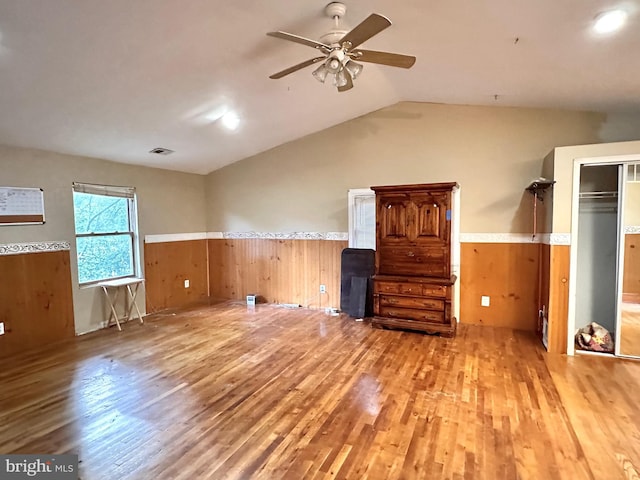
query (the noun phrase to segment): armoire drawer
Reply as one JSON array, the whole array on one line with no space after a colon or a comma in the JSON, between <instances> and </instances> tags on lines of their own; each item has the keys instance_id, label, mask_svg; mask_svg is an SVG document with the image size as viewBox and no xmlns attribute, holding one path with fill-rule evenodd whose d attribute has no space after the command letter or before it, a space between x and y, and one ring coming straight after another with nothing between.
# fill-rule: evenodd
<instances>
[{"instance_id":1,"label":"armoire drawer","mask_svg":"<svg viewBox=\"0 0 640 480\"><path fill-rule=\"evenodd\" d=\"M430 296L443 298L447 298L447 287L440 285L422 285L422 295L426 296Z\"/></svg>"},{"instance_id":2,"label":"armoire drawer","mask_svg":"<svg viewBox=\"0 0 640 480\"><path fill-rule=\"evenodd\" d=\"M418 283L416 282L403 282L381 281L374 281L374 293L385 294L418 295L443 298L447 298L447 287L442 285Z\"/></svg>"},{"instance_id":3,"label":"armoire drawer","mask_svg":"<svg viewBox=\"0 0 640 480\"><path fill-rule=\"evenodd\" d=\"M423 310L417 309L392 307L380 305L378 314L384 317L389 317L403 319L409 319L418 321L422 321L434 323L445 323L444 312L440 311Z\"/></svg>"},{"instance_id":4,"label":"armoire drawer","mask_svg":"<svg viewBox=\"0 0 640 480\"><path fill-rule=\"evenodd\" d=\"M432 298L418 297L391 296L387 295L380 295L380 305L383 306L411 308L436 310L443 311L444 309L444 301Z\"/></svg>"},{"instance_id":5,"label":"armoire drawer","mask_svg":"<svg viewBox=\"0 0 640 480\"><path fill-rule=\"evenodd\" d=\"M374 293L404 294L409 295L423 295L423 287L420 283L402 282L386 282L374 281Z\"/></svg>"},{"instance_id":6,"label":"armoire drawer","mask_svg":"<svg viewBox=\"0 0 640 480\"><path fill-rule=\"evenodd\" d=\"M445 277L449 275L449 270L447 260L442 247L406 246L407 247L393 246L384 246L379 248L378 254L379 264L378 273L392 275L423 275L439 277Z\"/></svg>"}]
</instances>

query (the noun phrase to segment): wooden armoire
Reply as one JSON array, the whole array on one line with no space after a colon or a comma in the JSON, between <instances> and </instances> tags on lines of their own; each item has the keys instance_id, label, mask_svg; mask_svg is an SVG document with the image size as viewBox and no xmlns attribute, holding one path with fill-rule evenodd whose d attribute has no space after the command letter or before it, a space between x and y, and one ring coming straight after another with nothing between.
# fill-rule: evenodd
<instances>
[{"instance_id":1,"label":"wooden armoire","mask_svg":"<svg viewBox=\"0 0 640 480\"><path fill-rule=\"evenodd\" d=\"M452 195L458 184L454 183L442 183L371 187L376 195L376 273L374 277L374 317L371 322L375 326L406 329L453 336L458 322L452 315L452 288L456 280L451 270Z\"/></svg>"}]
</instances>

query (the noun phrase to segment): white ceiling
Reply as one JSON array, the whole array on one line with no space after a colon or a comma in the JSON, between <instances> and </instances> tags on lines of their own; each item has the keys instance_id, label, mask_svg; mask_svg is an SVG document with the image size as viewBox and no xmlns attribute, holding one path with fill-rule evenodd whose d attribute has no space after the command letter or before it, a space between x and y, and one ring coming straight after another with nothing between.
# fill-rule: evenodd
<instances>
[{"instance_id":1,"label":"white ceiling","mask_svg":"<svg viewBox=\"0 0 640 480\"><path fill-rule=\"evenodd\" d=\"M410 70L367 64L352 90L342 93L313 79L312 66L275 81L267 76L318 54L309 47L265 36L267 31L282 30L317 40L334 23L324 15L325 1L275 0L216 0L0 0L0 143L203 174L278 145L400 101L525 106L604 111L640 112L640 0L406 0L395 2L379 0L348 0L345 26L352 28L374 11L388 17L394 24L361 47L418 56L416 65ZM599 12L623 5L631 14L626 28L615 36L599 37L589 31L594 18ZM231 133L209 115L233 108L242 120L238 129ZM168 157L147 153L153 147L165 147L176 151Z\"/></svg>"}]
</instances>

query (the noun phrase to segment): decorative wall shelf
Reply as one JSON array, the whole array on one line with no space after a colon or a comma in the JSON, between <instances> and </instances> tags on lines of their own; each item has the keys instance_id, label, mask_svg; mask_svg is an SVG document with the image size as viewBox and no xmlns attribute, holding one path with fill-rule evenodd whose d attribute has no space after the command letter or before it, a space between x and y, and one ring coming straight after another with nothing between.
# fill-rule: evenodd
<instances>
[{"instance_id":1,"label":"decorative wall shelf","mask_svg":"<svg viewBox=\"0 0 640 480\"><path fill-rule=\"evenodd\" d=\"M534 197L539 197L541 192L542 193L549 188L555 184L555 181L542 178L533 181L527 186L525 190L528 191L534 195ZM539 199L542 201L542 198Z\"/></svg>"},{"instance_id":2,"label":"decorative wall shelf","mask_svg":"<svg viewBox=\"0 0 640 480\"><path fill-rule=\"evenodd\" d=\"M535 239L537 232L537 202L539 198L542 202L544 197L540 196L549 188L552 187L555 182L554 180L549 180L541 177L541 178L534 180L527 186L525 190L533 194L534 198L533 205L533 238Z\"/></svg>"}]
</instances>

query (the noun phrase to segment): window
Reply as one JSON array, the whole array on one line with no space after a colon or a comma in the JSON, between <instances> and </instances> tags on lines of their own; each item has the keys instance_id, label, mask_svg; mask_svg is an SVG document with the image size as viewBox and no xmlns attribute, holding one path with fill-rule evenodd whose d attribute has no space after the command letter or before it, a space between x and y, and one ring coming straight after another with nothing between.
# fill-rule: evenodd
<instances>
[{"instance_id":1,"label":"window","mask_svg":"<svg viewBox=\"0 0 640 480\"><path fill-rule=\"evenodd\" d=\"M135 275L139 269L137 267L137 222L135 189L131 187L120 187L73 183L73 197L79 284L84 284L98 281Z\"/></svg>"},{"instance_id":2,"label":"window","mask_svg":"<svg viewBox=\"0 0 640 480\"><path fill-rule=\"evenodd\" d=\"M370 189L350 189L348 193L349 241L349 248L367 248L375 250L376 246L375 193Z\"/></svg>"}]
</instances>

